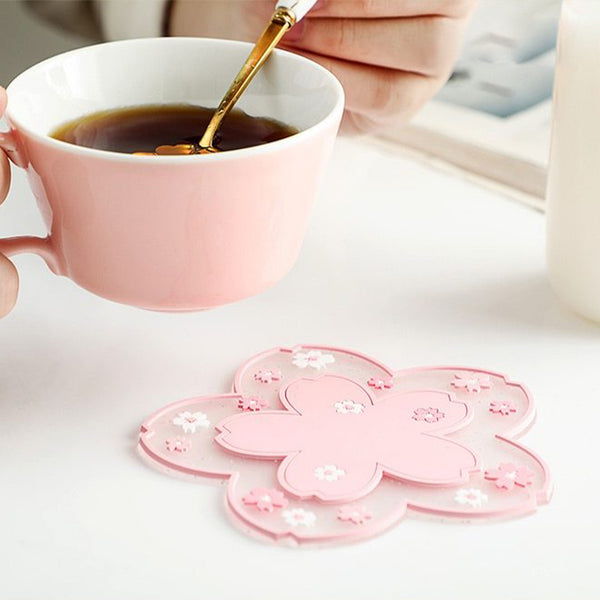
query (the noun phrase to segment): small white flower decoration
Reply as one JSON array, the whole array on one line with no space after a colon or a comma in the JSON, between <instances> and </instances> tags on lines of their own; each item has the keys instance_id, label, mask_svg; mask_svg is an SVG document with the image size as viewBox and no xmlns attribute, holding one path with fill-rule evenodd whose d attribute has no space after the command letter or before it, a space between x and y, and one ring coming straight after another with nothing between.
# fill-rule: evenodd
<instances>
[{"instance_id":1,"label":"small white flower decoration","mask_svg":"<svg viewBox=\"0 0 600 600\"><path fill-rule=\"evenodd\" d=\"M274 381L280 381L282 378L282 372L278 369L268 368L270 369L262 369L255 373L254 376L255 381L259 381L260 383L267 384L271 383Z\"/></svg>"},{"instance_id":2,"label":"small white flower decoration","mask_svg":"<svg viewBox=\"0 0 600 600\"><path fill-rule=\"evenodd\" d=\"M333 482L345 477L346 471L340 468L335 465L326 465L315 468L314 473L315 477L319 480Z\"/></svg>"},{"instance_id":3,"label":"small white flower decoration","mask_svg":"<svg viewBox=\"0 0 600 600\"><path fill-rule=\"evenodd\" d=\"M178 414L172 421L173 424L179 426L187 433L195 433L198 427L209 428L210 422L206 414L202 412L195 412L185 411Z\"/></svg>"},{"instance_id":4,"label":"small white flower decoration","mask_svg":"<svg viewBox=\"0 0 600 600\"><path fill-rule=\"evenodd\" d=\"M456 502L463 505L467 504L475 508L478 508L488 501L488 496L476 488L462 488L457 491L454 498Z\"/></svg>"},{"instance_id":5,"label":"small white flower decoration","mask_svg":"<svg viewBox=\"0 0 600 600\"><path fill-rule=\"evenodd\" d=\"M456 388L464 388L470 393L479 393L483 389L489 389L493 386L490 377L486 374L470 373L468 374L454 374L454 380L450 382L452 386Z\"/></svg>"},{"instance_id":6,"label":"small white flower decoration","mask_svg":"<svg viewBox=\"0 0 600 600\"><path fill-rule=\"evenodd\" d=\"M299 508L293 508L295 509L284 510L282 513L283 518L290 526L294 527L301 526L312 527L316 521L316 517L315 513Z\"/></svg>"},{"instance_id":7,"label":"small white flower decoration","mask_svg":"<svg viewBox=\"0 0 600 600\"><path fill-rule=\"evenodd\" d=\"M336 402L334 405L336 412L342 414L360 414L364 411L365 407L362 403L355 402L351 400L343 400L345 401Z\"/></svg>"},{"instance_id":8,"label":"small white flower decoration","mask_svg":"<svg viewBox=\"0 0 600 600\"><path fill-rule=\"evenodd\" d=\"M327 365L335 362L335 358L330 354L325 354L318 350L310 350L307 352L297 352L293 355L293 359L292 361L294 365L302 369L309 367L319 370L326 367Z\"/></svg>"}]
</instances>

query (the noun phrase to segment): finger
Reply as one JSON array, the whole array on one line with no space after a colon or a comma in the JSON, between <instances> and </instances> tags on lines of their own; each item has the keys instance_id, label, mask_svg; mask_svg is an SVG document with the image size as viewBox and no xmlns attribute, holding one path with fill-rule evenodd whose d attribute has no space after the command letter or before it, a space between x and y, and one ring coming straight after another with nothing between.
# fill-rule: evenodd
<instances>
[{"instance_id":1,"label":"finger","mask_svg":"<svg viewBox=\"0 0 600 600\"><path fill-rule=\"evenodd\" d=\"M7 195L10 184L10 166L7 158L3 151L0 148L0 204L3 202ZM3 116L7 102L7 96L4 88L0 87L0 118Z\"/></svg>"},{"instance_id":2,"label":"finger","mask_svg":"<svg viewBox=\"0 0 600 600\"><path fill-rule=\"evenodd\" d=\"M16 269L12 262L0 253L0 319L11 311L15 304L17 299L19 279Z\"/></svg>"},{"instance_id":3,"label":"finger","mask_svg":"<svg viewBox=\"0 0 600 600\"><path fill-rule=\"evenodd\" d=\"M413 116L443 83L444 78L435 78L413 73L354 63L303 51L293 51L319 63L333 73L341 81L346 93L346 110L354 115L359 114L361 118L354 118L354 122L362 129L372 129L387 122L406 120Z\"/></svg>"},{"instance_id":4,"label":"finger","mask_svg":"<svg viewBox=\"0 0 600 600\"><path fill-rule=\"evenodd\" d=\"M320 0L307 16L312 18L328 17L363 18L408 17L426 15L436 15L454 17L463 17L469 14L476 4L476 0Z\"/></svg>"},{"instance_id":5,"label":"finger","mask_svg":"<svg viewBox=\"0 0 600 600\"><path fill-rule=\"evenodd\" d=\"M216 37L236 40L255 41L265 27L274 9L275 0L177 0L173 3L169 21L169 34L177 36L206 37Z\"/></svg>"},{"instance_id":6,"label":"finger","mask_svg":"<svg viewBox=\"0 0 600 600\"><path fill-rule=\"evenodd\" d=\"M11 175L10 167L8 159L4 152L0 148L0 203L1 205L8 193L9 187L10 187Z\"/></svg>"},{"instance_id":7,"label":"finger","mask_svg":"<svg viewBox=\"0 0 600 600\"><path fill-rule=\"evenodd\" d=\"M462 31L462 22L444 17L416 17L393 19L359 19L347 18L315 19L306 21L303 27L299 38L284 38L283 43L314 53L378 66L436 76L449 73L458 53Z\"/></svg>"}]
</instances>

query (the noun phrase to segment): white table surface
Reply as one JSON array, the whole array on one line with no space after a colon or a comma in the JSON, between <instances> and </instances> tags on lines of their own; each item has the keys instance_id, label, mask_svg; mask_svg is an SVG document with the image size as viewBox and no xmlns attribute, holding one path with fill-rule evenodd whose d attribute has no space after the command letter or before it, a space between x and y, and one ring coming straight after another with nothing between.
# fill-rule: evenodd
<instances>
[{"instance_id":1,"label":"white table surface","mask_svg":"<svg viewBox=\"0 0 600 600\"><path fill-rule=\"evenodd\" d=\"M472 599L599 598L600 470L600 377L600 330L563 310L552 295L544 274L543 216L503 197L376 146L362 152L356 142L341 139L338 143L297 267L279 285L257 297L209 312L173 315L146 312L95 298L66 279L52 276L37 257L17 257L22 287L17 309L0 324L0 593L1 600L149 600L213 598L253 600ZM531 517L491 524L451 524L407 518L394 529L368 542L330 548L294 549L259 543L239 532L225 517L222 487L176 480L147 467L134 452L138 427L143 418L165 403L192 395L228 391L235 367L258 350L304 342L346 346L371 354L395 368L431 364L462 364L495 369L527 384L537 398L540 416L524 440L548 461L555 479L555 498ZM0 234L44 233L22 174L16 174L10 198L0 211Z\"/></svg>"}]
</instances>

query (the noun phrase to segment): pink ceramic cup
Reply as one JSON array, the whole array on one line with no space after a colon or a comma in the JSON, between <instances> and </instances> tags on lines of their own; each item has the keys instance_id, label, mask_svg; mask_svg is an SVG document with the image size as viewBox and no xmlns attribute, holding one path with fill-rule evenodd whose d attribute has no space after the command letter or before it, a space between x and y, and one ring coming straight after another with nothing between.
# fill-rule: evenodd
<instances>
[{"instance_id":1,"label":"pink ceramic cup","mask_svg":"<svg viewBox=\"0 0 600 600\"><path fill-rule=\"evenodd\" d=\"M0 240L0 252L9 255L32 251L42 257L54 273L68 277L85 289L112 300L144 308L167 311L183 311L210 308L251 296L280 280L294 264L305 232L309 213L334 142L343 110L343 91L338 81L326 70L309 60L277 50L244 94L239 107L252 115L269 116L297 127L301 132L289 138L251 148L211 155L168 157L141 157L82 148L55 140L47 135L60 124L94 111L123 106L163 103L190 103L215 107L251 48L243 42L190 38L155 38L100 44L53 57L25 71L9 85L7 117L12 130L0 136L0 145L16 165L24 168L49 232L46 238L20 237Z\"/></svg>"}]
</instances>

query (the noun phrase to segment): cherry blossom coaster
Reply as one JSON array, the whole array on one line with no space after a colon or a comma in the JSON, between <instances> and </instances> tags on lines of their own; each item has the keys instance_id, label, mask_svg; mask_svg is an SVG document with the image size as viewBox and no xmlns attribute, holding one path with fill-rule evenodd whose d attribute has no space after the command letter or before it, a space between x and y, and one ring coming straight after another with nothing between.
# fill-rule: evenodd
<instances>
[{"instance_id":1,"label":"cherry blossom coaster","mask_svg":"<svg viewBox=\"0 0 600 600\"><path fill-rule=\"evenodd\" d=\"M524 514L549 501L551 490L548 468L537 455L514 440L534 421L533 401L525 387L497 373L462 367L417 368L394 372L381 363L360 354L343 349L313 346L273 349L253 357L236 372L232 394L192 398L171 404L150 417L142 426L138 448L156 465L176 473L200 477L228 479L226 498L229 513L245 530L275 539L288 538L300 543L351 540L375 535L416 511L460 519L505 517Z\"/></svg>"}]
</instances>

